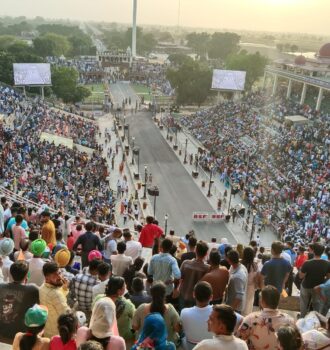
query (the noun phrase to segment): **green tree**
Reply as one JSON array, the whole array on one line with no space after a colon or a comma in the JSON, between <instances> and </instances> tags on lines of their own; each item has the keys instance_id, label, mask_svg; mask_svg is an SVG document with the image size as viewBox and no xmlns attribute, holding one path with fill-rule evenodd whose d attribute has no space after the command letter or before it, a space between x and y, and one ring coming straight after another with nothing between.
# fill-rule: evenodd
<instances>
[{"instance_id":1,"label":"green tree","mask_svg":"<svg viewBox=\"0 0 330 350\"><path fill-rule=\"evenodd\" d=\"M116 30L112 30L110 31L105 31L104 34L103 40L106 46L110 48L116 47L116 48L125 50L127 48L126 44L127 45L126 39L125 32Z\"/></svg>"},{"instance_id":2,"label":"green tree","mask_svg":"<svg viewBox=\"0 0 330 350\"><path fill-rule=\"evenodd\" d=\"M229 55L238 52L239 48L240 37L239 34L226 32L227 33L215 32L209 41L208 46L208 53L210 58L220 58L224 60Z\"/></svg>"},{"instance_id":3,"label":"green tree","mask_svg":"<svg viewBox=\"0 0 330 350\"><path fill-rule=\"evenodd\" d=\"M123 31L113 30L104 32L104 43L110 48L115 47L119 49L125 50L129 47L131 47L132 37L132 28L128 28L127 31ZM137 27L137 53L140 55L147 55L153 50L157 43L156 39L152 33L144 33L142 27Z\"/></svg>"},{"instance_id":4,"label":"green tree","mask_svg":"<svg viewBox=\"0 0 330 350\"><path fill-rule=\"evenodd\" d=\"M66 37L52 33L47 33L42 36L38 37L33 40L33 43L36 54L42 57L51 56L56 56L67 55L71 47L69 42Z\"/></svg>"},{"instance_id":5,"label":"green tree","mask_svg":"<svg viewBox=\"0 0 330 350\"><path fill-rule=\"evenodd\" d=\"M83 32L78 26L74 26L59 24L42 24L37 27L37 29L40 34L40 35L44 35L48 33L53 33L59 35L66 36L66 37L74 35L83 33Z\"/></svg>"},{"instance_id":6,"label":"green tree","mask_svg":"<svg viewBox=\"0 0 330 350\"><path fill-rule=\"evenodd\" d=\"M6 34L13 35L21 35L22 32L27 31L27 32L32 30L33 28L33 26L25 21L21 21L23 22L13 24L6 27L5 30Z\"/></svg>"},{"instance_id":7,"label":"green tree","mask_svg":"<svg viewBox=\"0 0 330 350\"><path fill-rule=\"evenodd\" d=\"M157 42L155 38L152 33L144 33L142 28L141 27L137 27L137 53L140 55L146 55L150 53L155 47L156 46ZM125 34L125 47L122 48L125 49L128 47L131 47L132 35L132 28L128 28Z\"/></svg>"},{"instance_id":8,"label":"green tree","mask_svg":"<svg viewBox=\"0 0 330 350\"><path fill-rule=\"evenodd\" d=\"M12 45L9 46L7 50L8 52L13 54L16 55L23 55L24 57L25 53L27 55L33 54L33 48L26 43L26 42L18 40L18 41L13 42Z\"/></svg>"},{"instance_id":9,"label":"green tree","mask_svg":"<svg viewBox=\"0 0 330 350\"><path fill-rule=\"evenodd\" d=\"M284 47L283 43L279 43L275 45L277 46L276 47L278 51L283 52Z\"/></svg>"},{"instance_id":10,"label":"green tree","mask_svg":"<svg viewBox=\"0 0 330 350\"><path fill-rule=\"evenodd\" d=\"M196 104L199 106L204 102L209 94L209 91L211 87L212 72L207 66L200 63L196 61L188 60L181 65L178 69L169 69L167 72L167 77L174 88L175 86L177 97L177 104Z\"/></svg>"},{"instance_id":11,"label":"green tree","mask_svg":"<svg viewBox=\"0 0 330 350\"><path fill-rule=\"evenodd\" d=\"M0 38L0 50L7 50L9 46L11 46L13 43L18 41L16 37L11 35L1 35Z\"/></svg>"},{"instance_id":12,"label":"green tree","mask_svg":"<svg viewBox=\"0 0 330 350\"><path fill-rule=\"evenodd\" d=\"M62 99L66 103L76 103L89 96L90 93L87 88L77 85L78 77L78 73L76 69L68 67L52 67L52 88L57 97Z\"/></svg>"},{"instance_id":13,"label":"green tree","mask_svg":"<svg viewBox=\"0 0 330 350\"><path fill-rule=\"evenodd\" d=\"M83 100L91 95L91 91L87 88L84 86L77 86L76 91L75 89L74 100L73 102L79 102L83 101Z\"/></svg>"},{"instance_id":14,"label":"green tree","mask_svg":"<svg viewBox=\"0 0 330 350\"><path fill-rule=\"evenodd\" d=\"M234 54L229 56L226 61L226 68L230 70L239 70L246 71L246 77L245 90L249 90L258 78L263 75L265 67L268 62L267 57L263 56L258 52L254 54L248 54L245 52L241 52L238 54Z\"/></svg>"},{"instance_id":15,"label":"green tree","mask_svg":"<svg viewBox=\"0 0 330 350\"><path fill-rule=\"evenodd\" d=\"M157 40L161 42L168 42L173 43L174 41L174 39L171 33L169 32L159 32L156 37L157 37Z\"/></svg>"},{"instance_id":16,"label":"green tree","mask_svg":"<svg viewBox=\"0 0 330 350\"><path fill-rule=\"evenodd\" d=\"M78 33L68 37L68 40L71 46L70 55L70 56L87 55L95 55L96 53L96 49L93 45L91 38L87 35L83 33Z\"/></svg>"},{"instance_id":17,"label":"green tree","mask_svg":"<svg viewBox=\"0 0 330 350\"><path fill-rule=\"evenodd\" d=\"M210 35L206 32L200 33L192 32L194 33L190 33L186 36L187 44L188 46L194 49L196 53L200 56L205 57L208 51L209 43L210 39Z\"/></svg>"},{"instance_id":18,"label":"green tree","mask_svg":"<svg viewBox=\"0 0 330 350\"><path fill-rule=\"evenodd\" d=\"M193 61L193 60L190 56L183 54L179 53L176 53L169 55L167 59L169 60L171 64L178 66L183 64L184 63L188 61Z\"/></svg>"},{"instance_id":19,"label":"green tree","mask_svg":"<svg viewBox=\"0 0 330 350\"><path fill-rule=\"evenodd\" d=\"M296 52L300 49L299 48L297 45L293 44L292 43L290 50L291 48L291 52Z\"/></svg>"},{"instance_id":20,"label":"green tree","mask_svg":"<svg viewBox=\"0 0 330 350\"><path fill-rule=\"evenodd\" d=\"M42 62L42 58L30 53L23 52L15 54L9 52L1 51L0 52L0 81L1 81L7 84L12 85L14 84L13 73L13 63L40 63Z\"/></svg>"}]
</instances>

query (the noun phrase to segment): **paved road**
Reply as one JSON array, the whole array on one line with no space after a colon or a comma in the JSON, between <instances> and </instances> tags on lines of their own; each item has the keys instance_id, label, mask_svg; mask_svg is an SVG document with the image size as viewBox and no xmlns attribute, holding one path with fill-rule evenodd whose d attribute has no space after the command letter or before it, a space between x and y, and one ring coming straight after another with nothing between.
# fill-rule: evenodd
<instances>
[{"instance_id":1,"label":"paved road","mask_svg":"<svg viewBox=\"0 0 330 350\"><path fill-rule=\"evenodd\" d=\"M174 228L179 236L187 233L190 229L194 229L199 239L204 239L209 241L213 237L218 237L218 242L222 237L226 237L232 244L237 242L224 224L204 224L199 223L197 224L192 221L192 213L195 211L205 211L209 212L214 211L205 197L184 168L172 150L160 134L159 130L151 119L151 114L146 112L140 112L136 114L127 116L127 120L130 125L130 134L135 137L135 144L140 147L140 172L144 173L144 165L148 165L148 171L152 172L153 183L159 187L160 195L157 199L156 208L156 215L161 225L164 226L164 217L167 212L169 216L168 225L168 229ZM152 197L150 202L154 203Z\"/></svg>"},{"instance_id":2,"label":"paved road","mask_svg":"<svg viewBox=\"0 0 330 350\"><path fill-rule=\"evenodd\" d=\"M140 101L138 97L135 93L135 92L130 85L129 82L117 82L113 84L110 84L110 91L113 103L114 103L114 108L120 108L122 107L122 103L125 98L131 98L131 105L126 105L126 109L129 109L134 108L135 110L136 102L136 101Z\"/></svg>"}]
</instances>

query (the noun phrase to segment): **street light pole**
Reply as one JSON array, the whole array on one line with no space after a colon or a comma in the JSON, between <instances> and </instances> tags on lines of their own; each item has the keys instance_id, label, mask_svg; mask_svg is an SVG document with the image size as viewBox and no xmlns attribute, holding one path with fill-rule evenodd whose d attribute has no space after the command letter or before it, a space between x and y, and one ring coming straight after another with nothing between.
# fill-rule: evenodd
<instances>
[{"instance_id":1,"label":"street light pole","mask_svg":"<svg viewBox=\"0 0 330 350\"><path fill-rule=\"evenodd\" d=\"M154 199L154 218L156 218L156 197L157 197L155 194Z\"/></svg>"},{"instance_id":2,"label":"street light pole","mask_svg":"<svg viewBox=\"0 0 330 350\"><path fill-rule=\"evenodd\" d=\"M177 145L177 126L176 124L175 133L175 137L176 137L175 141L175 145Z\"/></svg>"},{"instance_id":3,"label":"street light pole","mask_svg":"<svg viewBox=\"0 0 330 350\"><path fill-rule=\"evenodd\" d=\"M165 226L164 224L165 228L164 226L165 232L165 237L167 233L167 232L168 217L169 217L167 213L165 215Z\"/></svg>"},{"instance_id":4,"label":"street light pole","mask_svg":"<svg viewBox=\"0 0 330 350\"><path fill-rule=\"evenodd\" d=\"M210 173L209 186L208 190L207 197L211 197L211 191L212 179L213 171L213 167L210 168Z\"/></svg>"},{"instance_id":5,"label":"street light pole","mask_svg":"<svg viewBox=\"0 0 330 350\"><path fill-rule=\"evenodd\" d=\"M145 170L145 177L144 190L144 194L142 199L146 199L147 197L146 198L147 188L147 179L148 175L147 171L147 167L146 164L144 168Z\"/></svg>"},{"instance_id":6,"label":"street light pole","mask_svg":"<svg viewBox=\"0 0 330 350\"><path fill-rule=\"evenodd\" d=\"M134 144L135 138L133 135L132 140L132 160L131 164L134 165Z\"/></svg>"},{"instance_id":7,"label":"street light pole","mask_svg":"<svg viewBox=\"0 0 330 350\"><path fill-rule=\"evenodd\" d=\"M185 151L184 160L184 164L187 164L187 148L188 140L186 137L185 144Z\"/></svg>"},{"instance_id":8,"label":"street light pole","mask_svg":"<svg viewBox=\"0 0 330 350\"><path fill-rule=\"evenodd\" d=\"M251 229L250 239L250 243L252 241L254 232L255 230L255 218L257 213L254 209L253 213L253 217Z\"/></svg>"},{"instance_id":9,"label":"street light pole","mask_svg":"<svg viewBox=\"0 0 330 350\"><path fill-rule=\"evenodd\" d=\"M230 193L229 202L227 215L228 214L229 216L230 212L230 208L232 196L232 190L233 190L231 181L229 179L230 187Z\"/></svg>"},{"instance_id":10,"label":"street light pole","mask_svg":"<svg viewBox=\"0 0 330 350\"><path fill-rule=\"evenodd\" d=\"M139 154L141 153L138 153L138 174L140 174L140 159Z\"/></svg>"}]
</instances>

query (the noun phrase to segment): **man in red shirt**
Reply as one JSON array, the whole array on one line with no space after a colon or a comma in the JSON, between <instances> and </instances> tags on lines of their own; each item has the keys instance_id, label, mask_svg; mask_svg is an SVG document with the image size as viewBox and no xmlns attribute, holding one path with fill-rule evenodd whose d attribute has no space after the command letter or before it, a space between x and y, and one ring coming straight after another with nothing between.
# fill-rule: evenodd
<instances>
[{"instance_id":1,"label":"man in red shirt","mask_svg":"<svg viewBox=\"0 0 330 350\"><path fill-rule=\"evenodd\" d=\"M142 247L148 248L152 248L154 241L155 238L159 238L163 235L163 231L162 228L155 224L154 223L154 218L151 216L147 216L146 219L146 224L142 229L140 234L139 241L141 243Z\"/></svg>"}]
</instances>

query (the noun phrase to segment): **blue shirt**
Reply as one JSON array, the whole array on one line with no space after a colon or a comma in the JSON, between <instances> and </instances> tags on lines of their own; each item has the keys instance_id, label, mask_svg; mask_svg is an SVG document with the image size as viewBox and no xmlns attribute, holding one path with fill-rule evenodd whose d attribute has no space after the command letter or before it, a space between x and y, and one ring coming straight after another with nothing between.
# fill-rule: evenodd
<instances>
[{"instance_id":1,"label":"blue shirt","mask_svg":"<svg viewBox=\"0 0 330 350\"><path fill-rule=\"evenodd\" d=\"M320 285L322 295L327 299L326 305L330 304L330 280L329 278L326 282Z\"/></svg>"},{"instance_id":2,"label":"blue shirt","mask_svg":"<svg viewBox=\"0 0 330 350\"><path fill-rule=\"evenodd\" d=\"M153 256L150 261L148 269L148 274L153 276L154 282L159 281L165 282L166 288L166 295L170 295L172 292L174 287L173 282L173 278L177 279L181 278L181 273L176 260L173 256L168 253L161 253Z\"/></svg>"},{"instance_id":3,"label":"blue shirt","mask_svg":"<svg viewBox=\"0 0 330 350\"><path fill-rule=\"evenodd\" d=\"M7 228L10 232L12 230L12 226L17 223L16 222L16 221L15 217L13 217L8 221ZM29 230L27 229L29 228L27 223L25 219L24 218L21 224L21 228L22 226L25 230Z\"/></svg>"},{"instance_id":4,"label":"blue shirt","mask_svg":"<svg viewBox=\"0 0 330 350\"><path fill-rule=\"evenodd\" d=\"M284 279L287 273L291 272L291 264L286 260L282 258L272 258L272 259L266 262L263 266L261 272L262 275L265 276L265 285L272 285L277 288L280 293L282 292Z\"/></svg>"},{"instance_id":5,"label":"blue shirt","mask_svg":"<svg viewBox=\"0 0 330 350\"><path fill-rule=\"evenodd\" d=\"M297 256L297 255L294 251L290 249L286 249L285 251L284 249L284 252L290 255L291 259L291 264L293 267Z\"/></svg>"}]
</instances>

